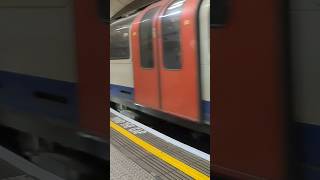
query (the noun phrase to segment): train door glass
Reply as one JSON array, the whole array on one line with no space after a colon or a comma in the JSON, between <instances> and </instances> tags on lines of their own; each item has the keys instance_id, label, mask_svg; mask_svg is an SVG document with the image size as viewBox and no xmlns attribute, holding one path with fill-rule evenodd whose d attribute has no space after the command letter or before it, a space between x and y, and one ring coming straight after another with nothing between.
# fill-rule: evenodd
<instances>
[{"instance_id":1,"label":"train door glass","mask_svg":"<svg viewBox=\"0 0 320 180\"><path fill-rule=\"evenodd\" d=\"M197 16L197 11L200 1L186 0L175 0L167 7L161 13L159 21L159 29L161 36L160 41L160 46L159 60L161 65L160 68L160 86L161 106L163 111L185 118L192 121L200 121L200 94L199 71L199 62L197 44L198 43L197 36L197 21L195 17Z\"/></svg>"},{"instance_id":2,"label":"train door glass","mask_svg":"<svg viewBox=\"0 0 320 180\"><path fill-rule=\"evenodd\" d=\"M184 0L179 0L169 6L162 17L162 33L164 62L164 67L168 69L180 69L181 67L181 60L180 56L181 56L180 50L181 52L180 45L180 19L181 11L183 7Z\"/></svg>"},{"instance_id":3,"label":"train door glass","mask_svg":"<svg viewBox=\"0 0 320 180\"><path fill-rule=\"evenodd\" d=\"M135 20L132 26L131 32L132 48L132 55L134 75L134 85L135 89L134 98L135 102L144 106L156 109L160 109L159 80L159 72L157 58L157 46L154 34L155 18L159 8L155 7L153 8L147 9L140 14Z\"/></svg>"},{"instance_id":4,"label":"train door glass","mask_svg":"<svg viewBox=\"0 0 320 180\"><path fill-rule=\"evenodd\" d=\"M141 22L139 31L140 39L140 54L142 55L140 58L141 66L144 68L152 68L154 67L153 52L153 37L152 39L153 33L152 34L153 30L153 22L152 20L154 16L158 9L154 8L147 12L143 17Z\"/></svg>"}]
</instances>

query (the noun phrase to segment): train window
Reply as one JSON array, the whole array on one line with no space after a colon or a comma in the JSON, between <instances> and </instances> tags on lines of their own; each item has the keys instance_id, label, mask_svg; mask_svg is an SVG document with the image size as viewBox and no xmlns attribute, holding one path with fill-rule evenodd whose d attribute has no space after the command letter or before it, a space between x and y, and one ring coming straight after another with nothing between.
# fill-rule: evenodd
<instances>
[{"instance_id":1,"label":"train window","mask_svg":"<svg viewBox=\"0 0 320 180\"><path fill-rule=\"evenodd\" d=\"M152 22L153 18L156 13L158 9L159 8L154 8L150 10L143 16L143 17L140 24L139 34L140 40L140 50L141 60L140 62L142 67L145 68L152 68L154 67L153 54L153 40L152 36L153 32Z\"/></svg>"},{"instance_id":2,"label":"train window","mask_svg":"<svg viewBox=\"0 0 320 180\"><path fill-rule=\"evenodd\" d=\"M134 17L130 17L130 18L116 22L112 23L110 27L110 58L111 60L124 59L129 59L130 57L129 35L129 31L130 27L131 24L134 19Z\"/></svg>"},{"instance_id":3,"label":"train window","mask_svg":"<svg viewBox=\"0 0 320 180\"><path fill-rule=\"evenodd\" d=\"M183 7L185 0L175 0L174 2L169 5L165 12L161 17L162 21L162 29L163 49L164 67L168 69L181 69L181 59L180 38L180 17Z\"/></svg>"}]
</instances>

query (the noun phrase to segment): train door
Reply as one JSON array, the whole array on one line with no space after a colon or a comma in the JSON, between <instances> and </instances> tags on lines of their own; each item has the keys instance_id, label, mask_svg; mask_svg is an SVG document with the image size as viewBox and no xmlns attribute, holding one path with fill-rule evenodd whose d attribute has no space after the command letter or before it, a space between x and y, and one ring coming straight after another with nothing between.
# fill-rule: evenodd
<instances>
[{"instance_id":1,"label":"train door","mask_svg":"<svg viewBox=\"0 0 320 180\"><path fill-rule=\"evenodd\" d=\"M134 75L134 84L135 90L134 99L136 103L149 107L157 109L160 108L159 81L159 73L157 57L157 50L155 38L155 20L157 16L159 9L159 5L158 3L149 7L139 14L139 16L134 20L131 31L132 52L132 56Z\"/></svg>"},{"instance_id":2,"label":"train door","mask_svg":"<svg viewBox=\"0 0 320 180\"><path fill-rule=\"evenodd\" d=\"M161 12L158 21L159 46L160 78L161 90L160 90L162 110L169 113L194 121L199 121L200 117L200 93L199 70L199 65L197 37L197 12L200 1L196 0L174 0L165 7Z\"/></svg>"}]
</instances>

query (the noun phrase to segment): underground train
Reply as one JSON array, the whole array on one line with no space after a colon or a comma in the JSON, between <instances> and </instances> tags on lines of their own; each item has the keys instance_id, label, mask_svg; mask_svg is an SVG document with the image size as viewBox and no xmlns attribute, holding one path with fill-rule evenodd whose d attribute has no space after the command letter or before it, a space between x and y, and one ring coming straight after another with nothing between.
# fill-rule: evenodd
<instances>
[{"instance_id":1,"label":"underground train","mask_svg":"<svg viewBox=\"0 0 320 180\"><path fill-rule=\"evenodd\" d=\"M320 135L319 94L319 36L320 27L318 21L320 17L319 0L242 0L217 0L211 2L211 16L209 25L209 1L181 0L164 0L151 5L142 11L119 19L111 24L110 33L110 95L113 102L146 112L153 110L150 114L162 115L161 112L181 117L180 121L193 122L193 129L199 128L194 124L211 124L211 168L213 176L221 176L230 179L320 179L319 139ZM206 114L212 115L213 122L207 121ZM212 96L215 100L209 107L204 104L213 100ZM174 43L174 38L179 39L178 43Z\"/></svg>"},{"instance_id":2,"label":"underground train","mask_svg":"<svg viewBox=\"0 0 320 180\"><path fill-rule=\"evenodd\" d=\"M193 129L197 129L195 125L201 125L209 129L210 119L210 0L178 0L170 1L164 0L152 4L138 12L134 12L118 19L111 23L110 28L110 95L111 101L119 105L123 105L149 113L155 116L163 117L167 120L171 120L178 116L177 124L185 125L189 123Z\"/></svg>"},{"instance_id":3,"label":"underground train","mask_svg":"<svg viewBox=\"0 0 320 180\"><path fill-rule=\"evenodd\" d=\"M107 88L105 84L108 80L108 74L105 69L109 66L105 61L108 55L108 26L105 21L109 18L106 1L102 0L95 1L89 0L45 0L41 1L35 0L17 0L13 1L0 1L0 114L0 126L8 127L22 133L20 142L32 144L31 137L44 139L48 142L60 144L65 147L88 153L98 158L107 159L106 153L108 148L107 125L106 120L108 103Z\"/></svg>"},{"instance_id":4,"label":"underground train","mask_svg":"<svg viewBox=\"0 0 320 180\"><path fill-rule=\"evenodd\" d=\"M320 149L320 98L319 93L320 89L319 82L320 72L319 63L320 53L319 49L320 35L320 9L320 0L241 0L216 0L211 6L211 30L212 82L214 82L211 96L215 98L212 104L213 118L214 122L211 131L213 135L211 143L211 154L213 161L211 169L215 175L228 175L228 179L300 179L313 180L320 179L320 173L319 169L320 159L319 153Z\"/></svg>"}]
</instances>

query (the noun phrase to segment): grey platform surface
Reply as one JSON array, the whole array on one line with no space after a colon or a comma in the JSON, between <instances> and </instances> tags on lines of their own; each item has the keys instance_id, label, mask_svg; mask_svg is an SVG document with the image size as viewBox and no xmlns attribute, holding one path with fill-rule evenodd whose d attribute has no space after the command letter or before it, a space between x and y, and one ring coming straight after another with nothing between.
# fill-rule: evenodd
<instances>
[{"instance_id":1,"label":"grey platform surface","mask_svg":"<svg viewBox=\"0 0 320 180\"><path fill-rule=\"evenodd\" d=\"M183 180L190 179L194 179L186 173L182 171L171 164L168 163L142 148L137 144L130 140L125 136L115 129L111 127L110 134L110 141L114 148L115 148L133 162L151 175L153 179L172 180L180 179ZM201 178L209 179L210 175L210 161L205 158L200 158L200 156L190 152L190 151L177 146L173 143L168 142L161 138L157 135L153 134L146 130L147 128L135 123L133 124L125 117L111 113L110 116L110 121L122 128L129 133L134 134L138 138L165 153L189 167L192 168L200 174L202 174ZM111 150L111 159L113 155ZM113 165L111 160L111 162L111 168ZM133 122L135 120L129 120Z\"/></svg>"},{"instance_id":2,"label":"grey platform surface","mask_svg":"<svg viewBox=\"0 0 320 180\"><path fill-rule=\"evenodd\" d=\"M128 158L117 149L111 144L110 147L110 179L115 180L128 180L132 179L139 180L149 180L154 179L153 176L143 169L130 159Z\"/></svg>"}]
</instances>

